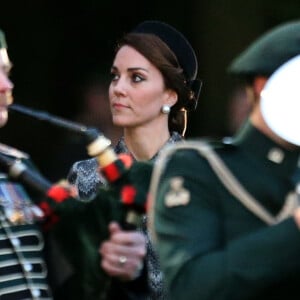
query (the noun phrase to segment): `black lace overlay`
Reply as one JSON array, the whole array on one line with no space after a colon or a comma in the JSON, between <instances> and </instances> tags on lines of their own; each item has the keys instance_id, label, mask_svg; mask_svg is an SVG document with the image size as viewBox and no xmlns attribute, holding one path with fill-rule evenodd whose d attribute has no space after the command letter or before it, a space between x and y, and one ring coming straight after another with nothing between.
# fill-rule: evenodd
<instances>
[{"instance_id":1,"label":"black lace overlay","mask_svg":"<svg viewBox=\"0 0 300 300\"><path fill-rule=\"evenodd\" d=\"M69 182L77 187L80 199L83 201L91 201L96 195L98 187L102 184L106 184L105 178L100 175L98 171L98 164L96 158L76 162L72 167L68 176ZM145 215L142 226L139 230L145 235L146 239L147 254L145 262L148 270L148 277L149 293L148 300L161 300L166 299L165 290L163 284L163 275L160 269L158 258L156 252L153 247L150 236L147 230L147 219ZM130 153L126 145L123 136L117 144L115 148L115 153ZM173 132L170 138L165 145L168 145L182 140L181 135L176 132ZM155 160L159 152L158 153L150 160Z\"/></svg>"}]
</instances>

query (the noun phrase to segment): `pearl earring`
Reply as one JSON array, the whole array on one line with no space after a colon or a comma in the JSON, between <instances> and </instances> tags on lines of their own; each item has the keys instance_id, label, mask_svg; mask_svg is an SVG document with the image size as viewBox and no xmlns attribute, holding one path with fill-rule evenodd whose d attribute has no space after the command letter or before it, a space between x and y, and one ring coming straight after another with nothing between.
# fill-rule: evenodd
<instances>
[{"instance_id":1,"label":"pearl earring","mask_svg":"<svg viewBox=\"0 0 300 300\"><path fill-rule=\"evenodd\" d=\"M169 114L171 109L170 106L165 104L165 105L162 106L161 110L163 114Z\"/></svg>"}]
</instances>

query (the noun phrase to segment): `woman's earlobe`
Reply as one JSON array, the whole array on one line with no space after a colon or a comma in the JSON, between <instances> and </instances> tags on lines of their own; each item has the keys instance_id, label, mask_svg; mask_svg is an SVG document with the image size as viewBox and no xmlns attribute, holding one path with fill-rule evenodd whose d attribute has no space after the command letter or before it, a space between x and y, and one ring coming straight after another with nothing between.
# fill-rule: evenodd
<instances>
[{"instance_id":1,"label":"woman's earlobe","mask_svg":"<svg viewBox=\"0 0 300 300\"><path fill-rule=\"evenodd\" d=\"M168 105L171 107L175 105L177 103L178 99L178 95L175 91L171 90L170 90L169 94L169 98L167 104Z\"/></svg>"}]
</instances>

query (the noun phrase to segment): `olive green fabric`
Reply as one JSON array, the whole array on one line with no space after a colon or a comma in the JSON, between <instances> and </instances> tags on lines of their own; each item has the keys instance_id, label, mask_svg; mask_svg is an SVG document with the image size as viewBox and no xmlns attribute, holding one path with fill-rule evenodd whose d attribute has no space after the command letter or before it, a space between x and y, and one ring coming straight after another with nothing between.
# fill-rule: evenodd
<instances>
[{"instance_id":1,"label":"olive green fabric","mask_svg":"<svg viewBox=\"0 0 300 300\"><path fill-rule=\"evenodd\" d=\"M220 181L205 158L193 150L178 150L166 160L168 161L159 184L154 210L154 225L157 247L171 300L192 299L223 299L234 300L253 299L293 299L292 295L298 291L300 276L300 262L298 258L300 249L300 233L292 217L270 227L250 211L237 200ZM291 152L279 147L247 123L232 144L215 147L215 150L243 186L271 213L275 215L280 211L288 194L294 190L294 174L298 172L297 165L299 152ZM184 181L182 187L189 196L188 202L171 206L167 204L168 196L175 191L173 183L175 178L180 178ZM278 151L282 153L283 160L277 163L271 160L270 151ZM178 196L183 191L177 190Z\"/></svg>"},{"instance_id":2,"label":"olive green fabric","mask_svg":"<svg viewBox=\"0 0 300 300\"><path fill-rule=\"evenodd\" d=\"M7 48L6 40L5 37L4 33L0 28L0 49L3 48Z\"/></svg>"},{"instance_id":3,"label":"olive green fabric","mask_svg":"<svg viewBox=\"0 0 300 300\"><path fill-rule=\"evenodd\" d=\"M289 22L280 25L268 31L255 41L241 53L238 57L233 60L228 69L229 74L243 76L260 75L269 76L280 66L287 61L300 53L300 20Z\"/></svg>"}]
</instances>

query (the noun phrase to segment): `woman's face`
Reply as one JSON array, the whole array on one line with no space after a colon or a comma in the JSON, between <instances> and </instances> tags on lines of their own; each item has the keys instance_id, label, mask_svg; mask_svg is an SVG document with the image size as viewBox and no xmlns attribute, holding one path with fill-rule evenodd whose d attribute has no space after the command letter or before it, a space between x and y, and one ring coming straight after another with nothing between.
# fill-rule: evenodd
<instances>
[{"instance_id":1,"label":"woman's face","mask_svg":"<svg viewBox=\"0 0 300 300\"><path fill-rule=\"evenodd\" d=\"M109 89L109 97L113 123L118 126L125 127L133 127L142 126L149 124L162 117L161 108L164 103L169 103L170 93L165 87L162 74L154 65L132 47L125 45L117 52L111 69L112 79Z\"/></svg>"},{"instance_id":2,"label":"woman's face","mask_svg":"<svg viewBox=\"0 0 300 300\"><path fill-rule=\"evenodd\" d=\"M11 68L11 64L10 62L5 48L1 48L0 51L0 127L4 126L6 124L8 116L7 108L12 102L13 101L12 96L12 92L13 86L12 82L8 79L9 72Z\"/></svg>"}]
</instances>

